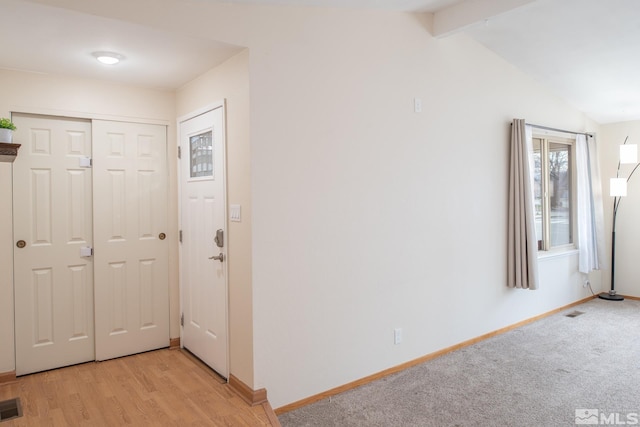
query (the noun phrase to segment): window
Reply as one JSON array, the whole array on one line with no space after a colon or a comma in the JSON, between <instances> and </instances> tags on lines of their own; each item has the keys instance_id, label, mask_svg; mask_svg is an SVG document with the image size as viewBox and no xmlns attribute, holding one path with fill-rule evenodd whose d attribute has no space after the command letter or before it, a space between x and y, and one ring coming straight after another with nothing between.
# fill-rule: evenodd
<instances>
[{"instance_id":1,"label":"window","mask_svg":"<svg viewBox=\"0 0 640 427\"><path fill-rule=\"evenodd\" d=\"M213 177L213 141L212 130L204 133L190 137L190 175L192 178L203 177Z\"/></svg>"},{"instance_id":2,"label":"window","mask_svg":"<svg viewBox=\"0 0 640 427\"><path fill-rule=\"evenodd\" d=\"M574 238L574 155L574 144L572 140L555 137L542 137L534 135L533 141L534 159L534 197L536 224L536 235L538 242L538 251L545 251L565 247L573 248Z\"/></svg>"}]
</instances>

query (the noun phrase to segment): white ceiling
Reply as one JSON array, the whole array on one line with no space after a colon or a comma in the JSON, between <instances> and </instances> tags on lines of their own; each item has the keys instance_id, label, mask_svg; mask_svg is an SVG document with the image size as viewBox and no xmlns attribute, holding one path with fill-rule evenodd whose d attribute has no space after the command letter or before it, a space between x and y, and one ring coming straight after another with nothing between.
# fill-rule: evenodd
<instances>
[{"instance_id":1,"label":"white ceiling","mask_svg":"<svg viewBox=\"0 0 640 427\"><path fill-rule=\"evenodd\" d=\"M242 49L237 47L209 40L197 39L177 34L172 34L129 23L47 6L20 0L0 0L1 17L0 40L4 41L0 58L0 68L100 79L157 88L174 89L191 80L224 61ZM114 51L126 57L118 66L106 66L98 63L92 55L93 51Z\"/></svg>"},{"instance_id":2,"label":"white ceiling","mask_svg":"<svg viewBox=\"0 0 640 427\"><path fill-rule=\"evenodd\" d=\"M368 8L428 12L434 12L435 31L442 36L458 32L464 32L524 71L600 123L640 119L640 34L640 0L224 0L234 3L283 4L324 7ZM238 52L242 48L222 43L165 32L133 24L39 4L37 0L0 0L0 7L3 11L0 38L5 41L0 59L0 68L101 79L160 88L175 89ZM91 52L100 50L116 51L127 58L117 66L102 66L91 56ZM196 0L204 2L222 2L222 0Z\"/></svg>"},{"instance_id":3,"label":"white ceiling","mask_svg":"<svg viewBox=\"0 0 640 427\"><path fill-rule=\"evenodd\" d=\"M538 0L526 6L489 20L465 31L471 36L541 82L599 123L607 123L640 119L640 0Z\"/></svg>"}]
</instances>

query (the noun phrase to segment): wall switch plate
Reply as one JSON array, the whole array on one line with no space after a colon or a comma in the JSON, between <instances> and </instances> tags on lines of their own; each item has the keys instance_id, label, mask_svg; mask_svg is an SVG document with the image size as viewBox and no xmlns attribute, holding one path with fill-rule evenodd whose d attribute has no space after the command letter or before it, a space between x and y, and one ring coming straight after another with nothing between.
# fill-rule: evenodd
<instances>
[{"instance_id":1,"label":"wall switch plate","mask_svg":"<svg viewBox=\"0 0 640 427\"><path fill-rule=\"evenodd\" d=\"M402 341L402 328L397 328L395 329L394 330L394 344L397 345L401 343Z\"/></svg>"},{"instance_id":2,"label":"wall switch plate","mask_svg":"<svg viewBox=\"0 0 640 427\"><path fill-rule=\"evenodd\" d=\"M230 217L230 221L235 222L241 222L241 205L230 205L229 207Z\"/></svg>"},{"instance_id":3,"label":"wall switch plate","mask_svg":"<svg viewBox=\"0 0 640 427\"><path fill-rule=\"evenodd\" d=\"M422 100L419 98L414 98L414 109L415 113L419 113L422 112Z\"/></svg>"}]
</instances>

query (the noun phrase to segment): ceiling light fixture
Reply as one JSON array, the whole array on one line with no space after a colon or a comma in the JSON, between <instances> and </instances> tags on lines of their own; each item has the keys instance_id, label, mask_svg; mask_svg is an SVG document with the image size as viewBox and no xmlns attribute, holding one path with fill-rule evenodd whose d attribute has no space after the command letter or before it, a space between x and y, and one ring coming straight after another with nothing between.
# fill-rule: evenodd
<instances>
[{"instance_id":1,"label":"ceiling light fixture","mask_svg":"<svg viewBox=\"0 0 640 427\"><path fill-rule=\"evenodd\" d=\"M114 65L118 63L125 58L123 56L113 52L99 51L101 52L93 52L92 55L101 63L107 65Z\"/></svg>"}]
</instances>

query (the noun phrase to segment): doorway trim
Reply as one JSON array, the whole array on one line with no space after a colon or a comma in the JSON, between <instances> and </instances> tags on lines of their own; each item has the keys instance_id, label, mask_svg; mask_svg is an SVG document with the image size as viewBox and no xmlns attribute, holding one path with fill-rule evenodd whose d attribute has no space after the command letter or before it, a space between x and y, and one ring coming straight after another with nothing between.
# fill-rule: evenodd
<instances>
[{"instance_id":1,"label":"doorway trim","mask_svg":"<svg viewBox=\"0 0 640 427\"><path fill-rule=\"evenodd\" d=\"M157 119L107 114L96 113L68 110L63 110L44 108L27 108L16 106L9 109L10 114L23 114L47 116L55 116L63 118L76 119L98 120L113 121L141 124L151 124L167 126L168 130L173 121L161 119Z\"/></svg>"}]
</instances>

